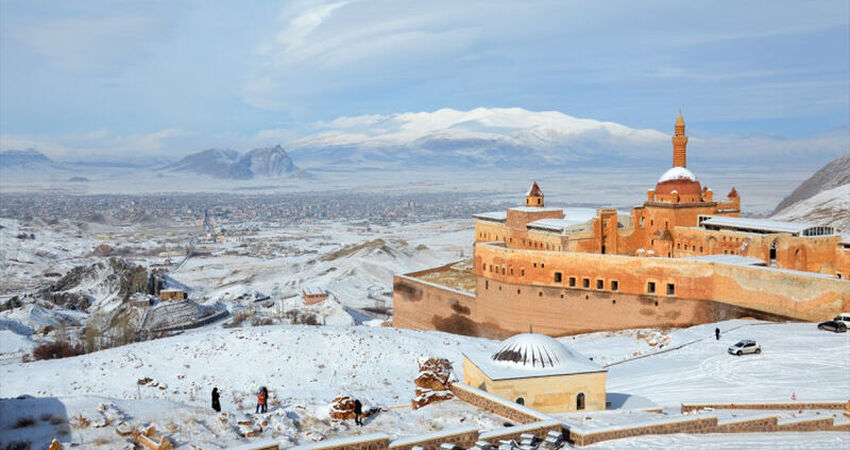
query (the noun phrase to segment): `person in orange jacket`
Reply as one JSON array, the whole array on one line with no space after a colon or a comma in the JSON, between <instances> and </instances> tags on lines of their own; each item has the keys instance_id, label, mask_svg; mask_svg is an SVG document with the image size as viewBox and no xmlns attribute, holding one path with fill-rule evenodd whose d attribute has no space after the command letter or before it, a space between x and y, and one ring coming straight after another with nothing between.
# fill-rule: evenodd
<instances>
[{"instance_id":1,"label":"person in orange jacket","mask_svg":"<svg viewBox=\"0 0 850 450\"><path fill-rule=\"evenodd\" d=\"M266 387L261 387L257 394L257 404L256 408L255 413L265 413L267 410L268 392Z\"/></svg>"}]
</instances>

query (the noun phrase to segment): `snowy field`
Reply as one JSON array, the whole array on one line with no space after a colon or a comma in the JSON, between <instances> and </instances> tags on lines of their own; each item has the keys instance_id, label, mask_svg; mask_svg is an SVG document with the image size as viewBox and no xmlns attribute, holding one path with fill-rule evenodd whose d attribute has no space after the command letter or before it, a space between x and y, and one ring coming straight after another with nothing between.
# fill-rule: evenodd
<instances>
[{"instance_id":1,"label":"snowy field","mask_svg":"<svg viewBox=\"0 0 850 450\"><path fill-rule=\"evenodd\" d=\"M469 424L485 428L499 427L503 420L455 401L425 407L417 412L404 407L413 395L417 357L438 355L452 360L461 379L461 351L495 351L499 342L442 333L356 326L341 327L271 326L240 329L204 329L169 338L129 345L72 358L2 366L1 398L30 395L61 408L70 420L79 413L97 417L97 404L115 403L114 419L137 425L155 423L158 429L169 430L175 442L199 441L212 448L241 442L231 422L225 427L207 406L210 388L217 386L222 392L222 408L235 419L253 411L253 390L264 384L272 393L270 415L272 436L292 443L378 431L400 436ZM597 360L619 361L638 352L650 356L613 365L609 372L608 393L641 399L624 407L664 406L672 415L682 402L719 401L785 401L795 392L799 400L845 400L850 394L850 336L819 331L809 323L767 324L759 322L733 321L715 324L725 331L720 341L713 340L714 323L681 330L634 330L630 332L598 333L560 340ZM783 434L777 435L672 436L631 439L600 444L597 448L646 448L671 447L725 448L740 443L740 448L773 448L779 441L795 445L809 442L815 449L848 442L846 433ZM350 394L387 409L361 428L327 419L327 404L338 394ZM647 420L647 414L624 410L582 414L601 424ZM726 347L740 338L755 338L765 349L761 355L738 357L726 354ZM80 442L111 435L95 428L74 428L73 421L66 436L68 442ZM646 346L647 335L684 347L667 352ZM136 381L144 376L156 380L157 387L139 386ZM566 420L580 420L565 414Z\"/></svg>"}]
</instances>

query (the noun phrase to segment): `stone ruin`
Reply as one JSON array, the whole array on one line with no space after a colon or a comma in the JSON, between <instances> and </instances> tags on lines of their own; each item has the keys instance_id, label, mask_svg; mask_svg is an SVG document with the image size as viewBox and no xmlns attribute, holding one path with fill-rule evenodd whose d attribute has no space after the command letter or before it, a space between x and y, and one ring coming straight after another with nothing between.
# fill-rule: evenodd
<instances>
[{"instance_id":1,"label":"stone ruin","mask_svg":"<svg viewBox=\"0 0 850 450\"><path fill-rule=\"evenodd\" d=\"M353 397L346 395L338 395L332 402L330 408L330 417L334 419L343 420L355 419L354 406L355 399ZM379 408L370 407L363 403L361 418L364 419L373 415L379 411Z\"/></svg>"},{"instance_id":2,"label":"stone ruin","mask_svg":"<svg viewBox=\"0 0 850 450\"><path fill-rule=\"evenodd\" d=\"M416 386L415 395L411 403L414 410L435 402L450 399L454 396L450 390L450 386L455 380L452 371L452 366L448 359L442 358L425 358L419 360L419 373L414 382Z\"/></svg>"}]
</instances>

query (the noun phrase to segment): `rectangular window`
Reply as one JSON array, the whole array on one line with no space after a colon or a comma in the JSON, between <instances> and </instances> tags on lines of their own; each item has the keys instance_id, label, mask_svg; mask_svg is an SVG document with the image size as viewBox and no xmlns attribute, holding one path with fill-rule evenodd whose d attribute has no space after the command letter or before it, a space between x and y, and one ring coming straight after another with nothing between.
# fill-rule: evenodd
<instances>
[{"instance_id":1,"label":"rectangular window","mask_svg":"<svg viewBox=\"0 0 850 450\"><path fill-rule=\"evenodd\" d=\"M569 280L569 286L571 287L575 287L576 285L576 277L570 277Z\"/></svg>"},{"instance_id":2,"label":"rectangular window","mask_svg":"<svg viewBox=\"0 0 850 450\"><path fill-rule=\"evenodd\" d=\"M611 289L613 291L618 291L618 281L614 280L613 279L610 283Z\"/></svg>"},{"instance_id":3,"label":"rectangular window","mask_svg":"<svg viewBox=\"0 0 850 450\"><path fill-rule=\"evenodd\" d=\"M562 281L562 273L560 272L555 272L554 275L554 282L557 283L561 283Z\"/></svg>"},{"instance_id":4,"label":"rectangular window","mask_svg":"<svg viewBox=\"0 0 850 450\"><path fill-rule=\"evenodd\" d=\"M667 295L675 295L675 285L671 283L668 283L667 286Z\"/></svg>"},{"instance_id":5,"label":"rectangular window","mask_svg":"<svg viewBox=\"0 0 850 450\"><path fill-rule=\"evenodd\" d=\"M604 289L604 280L600 279L597 279L596 284L596 289L600 290Z\"/></svg>"},{"instance_id":6,"label":"rectangular window","mask_svg":"<svg viewBox=\"0 0 850 450\"><path fill-rule=\"evenodd\" d=\"M655 292L655 282L648 282L647 287L647 292L650 294L654 294Z\"/></svg>"},{"instance_id":7,"label":"rectangular window","mask_svg":"<svg viewBox=\"0 0 850 450\"><path fill-rule=\"evenodd\" d=\"M524 268L521 268L520 275L522 277L524 277Z\"/></svg>"},{"instance_id":8,"label":"rectangular window","mask_svg":"<svg viewBox=\"0 0 850 450\"><path fill-rule=\"evenodd\" d=\"M586 289L590 288L590 279L588 278L583 278L583 287Z\"/></svg>"}]
</instances>

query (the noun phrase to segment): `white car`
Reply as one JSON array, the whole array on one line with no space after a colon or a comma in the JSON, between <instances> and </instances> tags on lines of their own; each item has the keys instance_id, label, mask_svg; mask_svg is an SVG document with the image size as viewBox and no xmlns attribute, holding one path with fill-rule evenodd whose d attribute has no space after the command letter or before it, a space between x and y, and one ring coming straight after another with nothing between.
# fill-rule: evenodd
<instances>
[{"instance_id":1,"label":"white car","mask_svg":"<svg viewBox=\"0 0 850 450\"><path fill-rule=\"evenodd\" d=\"M845 323L849 328L850 326L850 313L840 313L832 320Z\"/></svg>"},{"instance_id":2,"label":"white car","mask_svg":"<svg viewBox=\"0 0 850 450\"><path fill-rule=\"evenodd\" d=\"M733 345L728 348L728 353L735 355L740 356L744 354L761 354L761 347L753 340L745 339L747 340L742 340Z\"/></svg>"}]
</instances>

